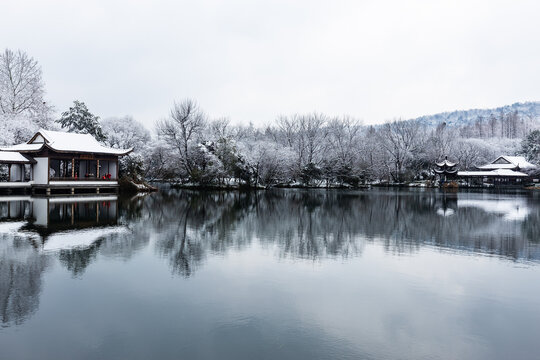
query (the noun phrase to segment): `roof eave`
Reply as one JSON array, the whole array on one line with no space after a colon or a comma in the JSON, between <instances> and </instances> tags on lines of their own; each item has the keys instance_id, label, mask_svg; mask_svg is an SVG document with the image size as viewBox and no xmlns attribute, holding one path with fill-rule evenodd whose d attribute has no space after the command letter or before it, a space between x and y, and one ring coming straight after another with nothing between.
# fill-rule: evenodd
<instances>
[{"instance_id":1,"label":"roof eave","mask_svg":"<svg viewBox=\"0 0 540 360\"><path fill-rule=\"evenodd\" d=\"M104 155L115 156L124 156L128 154L133 151L133 148L119 152L103 152L95 151L73 150L63 150L55 148L49 144L45 144L45 146L51 150L52 150L59 153L71 153L92 154Z\"/></svg>"}]
</instances>

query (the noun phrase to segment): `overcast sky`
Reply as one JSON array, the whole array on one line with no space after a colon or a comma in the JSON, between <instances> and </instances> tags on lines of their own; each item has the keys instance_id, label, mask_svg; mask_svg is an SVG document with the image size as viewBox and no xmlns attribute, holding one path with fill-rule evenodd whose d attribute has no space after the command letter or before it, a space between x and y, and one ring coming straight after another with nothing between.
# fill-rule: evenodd
<instances>
[{"instance_id":1,"label":"overcast sky","mask_svg":"<svg viewBox=\"0 0 540 360\"><path fill-rule=\"evenodd\" d=\"M450 110L501 106L515 102L540 100L540 1L303 1L281 0L268 1L244 0L141 1L3 0L0 27L0 47L24 50L41 64L49 100L59 112L67 109L75 98L84 101L93 113L102 117L130 115L151 127L155 120L166 116L173 102L188 97L196 100L211 117L229 117L233 122L263 124L273 121L277 115L317 111L333 115L349 114L368 123L378 123L400 117L407 118Z\"/></svg>"}]
</instances>

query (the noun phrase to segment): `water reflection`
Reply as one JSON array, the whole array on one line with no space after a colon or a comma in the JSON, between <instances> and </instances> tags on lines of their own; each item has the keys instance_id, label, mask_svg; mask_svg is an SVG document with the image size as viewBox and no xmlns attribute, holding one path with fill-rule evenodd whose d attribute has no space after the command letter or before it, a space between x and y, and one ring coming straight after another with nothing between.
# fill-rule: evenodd
<instances>
[{"instance_id":1,"label":"water reflection","mask_svg":"<svg viewBox=\"0 0 540 360\"><path fill-rule=\"evenodd\" d=\"M3 325L19 324L37 309L42 283L41 276L51 262L51 257L56 256L65 267L74 275L80 275L95 257L102 241L114 234L124 233L124 228L117 226L117 197L79 198L36 198L20 196L22 197L5 197L0 199L0 287L0 311Z\"/></svg>"},{"instance_id":2,"label":"water reflection","mask_svg":"<svg viewBox=\"0 0 540 360\"><path fill-rule=\"evenodd\" d=\"M185 277L193 277L209 257L246 249L257 243L276 257L320 261L361 256L367 244L380 244L388 254L413 254L426 246L447 251L494 255L512 261L540 261L540 209L537 195L478 193L446 193L434 191L321 191L274 190L253 193L224 192L164 191L151 195L119 199L115 196L71 198L48 198L14 197L0 199L0 311L3 326L21 323L38 308L43 275L53 260L58 261L74 278L82 278L87 270L99 257L128 260L151 243L153 252L168 264L172 273Z\"/></svg>"},{"instance_id":3,"label":"water reflection","mask_svg":"<svg viewBox=\"0 0 540 360\"><path fill-rule=\"evenodd\" d=\"M267 247L276 248L279 256L316 260L331 257L346 257L359 255L366 242L382 242L389 253L408 253L417 251L424 245L435 246L446 250L465 251L495 255L514 260L540 260L537 243L539 207L536 196L473 193L407 192L372 191L368 192L346 191L271 191L256 193L202 193L185 191L171 194L160 194L148 199L148 211L154 215L150 221L159 235L156 239L157 250L163 256L168 257L175 271L188 276L207 253L224 253L229 249L241 249L256 241Z\"/></svg>"}]
</instances>

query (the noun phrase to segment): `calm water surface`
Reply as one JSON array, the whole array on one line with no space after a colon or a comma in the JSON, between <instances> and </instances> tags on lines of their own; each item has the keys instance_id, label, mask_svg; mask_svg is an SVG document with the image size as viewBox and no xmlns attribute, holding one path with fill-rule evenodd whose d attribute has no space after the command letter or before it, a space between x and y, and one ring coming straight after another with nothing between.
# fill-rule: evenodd
<instances>
[{"instance_id":1,"label":"calm water surface","mask_svg":"<svg viewBox=\"0 0 540 360\"><path fill-rule=\"evenodd\" d=\"M0 359L536 359L540 358L540 197L535 194L447 193L436 191L319 191L278 190L254 193L163 192L139 197L54 198L0 197Z\"/></svg>"}]
</instances>

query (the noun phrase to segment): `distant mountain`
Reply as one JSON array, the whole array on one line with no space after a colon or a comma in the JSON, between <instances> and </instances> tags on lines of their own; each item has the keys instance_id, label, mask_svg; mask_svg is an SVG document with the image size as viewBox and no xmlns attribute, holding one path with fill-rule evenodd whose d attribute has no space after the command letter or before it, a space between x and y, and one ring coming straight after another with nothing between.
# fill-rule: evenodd
<instances>
[{"instance_id":1,"label":"distant mountain","mask_svg":"<svg viewBox=\"0 0 540 360\"><path fill-rule=\"evenodd\" d=\"M449 112L445 112L432 115L425 115L412 120L417 120L424 124L435 126L445 121L448 126L462 126L472 124L481 116L486 120L493 114L495 117L499 116L502 112L505 114L512 113L516 111L520 117L532 120L540 119L540 101L533 102L515 103L511 105L506 105L501 107L489 109L481 109L461 110Z\"/></svg>"}]
</instances>

